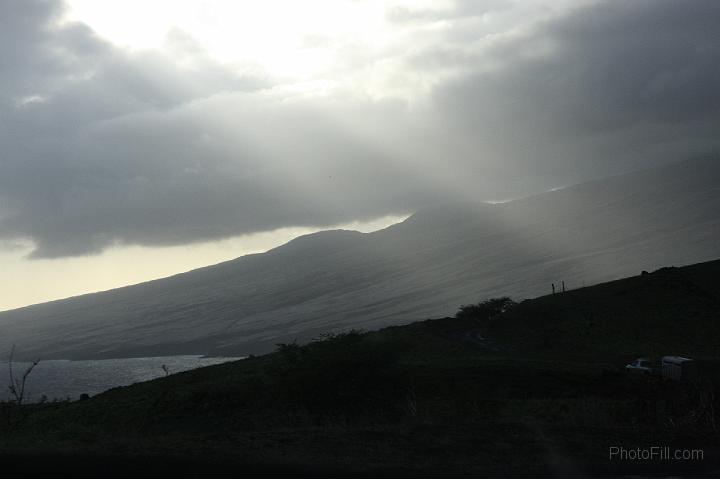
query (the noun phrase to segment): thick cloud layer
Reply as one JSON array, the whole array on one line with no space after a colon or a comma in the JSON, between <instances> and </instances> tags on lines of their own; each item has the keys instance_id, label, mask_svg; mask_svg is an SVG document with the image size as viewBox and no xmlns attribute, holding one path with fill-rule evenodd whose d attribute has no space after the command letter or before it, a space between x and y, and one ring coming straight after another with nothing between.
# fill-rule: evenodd
<instances>
[{"instance_id":1,"label":"thick cloud layer","mask_svg":"<svg viewBox=\"0 0 720 479\"><path fill-rule=\"evenodd\" d=\"M681 3L669 1L641 0L632 2L607 2L573 11L566 15L548 20L521 34L500 40L495 46L478 54L474 62L479 68L469 70L460 78L440 86L434 95L437 107L460 135L476 135L470 150L492 153L506 164L499 168L511 177L522 171L561 177L569 171L569 180L647 166L659 162L717 153L720 143L713 133L720 125L720 33L717 25L720 15L720 3L709 1ZM469 33L459 41L474 41Z\"/></svg>"},{"instance_id":2,"label":"thick cloud layer","mask_svg":"<svg viewBox=\"0 0 720 479\"><path fill-rule=\"evenodd\" d=\"M178 43L174 53L125 51L104 41L83 24L58 23L63 5L50 0L0 0L0 240L24 238L36 242L35 257L60 257L98 252L115 243L157 245L178 244L292 226L320 226L414 210L430 203L460 197L485 199L525 194L561 184L692 156L716 154L720 145L720 33L720 6L714 0L607 2L526 19L512 12L517 5L503 1L458 3L455 8L435 10L388 9L388 21L416 33L384 52L349 54L345 72L390 64L397 66L388 75L431 87L411 102L401 95L362 95L348 86L323 95L293 94L269 77L245 74L219 64L177 31L170 40Z\"/></svg>"}]
</instances>

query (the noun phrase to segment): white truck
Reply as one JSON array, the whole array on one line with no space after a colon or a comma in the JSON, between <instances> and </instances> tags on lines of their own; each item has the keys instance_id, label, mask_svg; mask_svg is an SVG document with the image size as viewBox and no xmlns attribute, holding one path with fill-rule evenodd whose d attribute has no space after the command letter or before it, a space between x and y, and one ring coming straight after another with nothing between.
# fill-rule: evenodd
<instances>
[{"instance_id":1,"label":"white truck","mask_svg":"<svg viewBox=\"0 0 720 479\"><path fill-rule=\"evenodd\" d=\"M663 356L661 362L661 369L662 377L668 379L680 381L693 379L697 374L695 362L692 359L678 356Z\"/></svg>"},{"instance_id":2,"label":"white truck","mask_svg":"<svg viewBox=\"0 0 720 479\"><path fill-rule=\"evenodd\" d=\"M626 365L625 369L629 374L638 375L659 376L665 379L683 381L693 379L697 374L696 364L692 359L678 356L671 356L663 356L659 362L657 361L645 358L639 358Z\"/></svg>"}]
</instances>

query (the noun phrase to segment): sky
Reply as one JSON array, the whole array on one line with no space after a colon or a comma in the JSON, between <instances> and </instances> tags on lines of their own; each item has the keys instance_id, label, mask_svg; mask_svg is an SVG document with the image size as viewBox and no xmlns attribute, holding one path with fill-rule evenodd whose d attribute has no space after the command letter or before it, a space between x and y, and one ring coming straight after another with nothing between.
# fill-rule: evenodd
<instances>
[{"instance_id":1,"label":"sky","mask_svg":"<svg viewBox=\"0 0 720 479\"><path fill-rule=\"evenodd\" d=\"M553 1L531 0L324 0L255 2L170 0L0 0L0 310L156 278L271 248L298 235L322 229L342 227L370 231L398 221L427 205L456 200L494 201L529 195L559 186L689 158L718 154L720 143L720 3L714 0Z\"/></svg>"}]
</instances>

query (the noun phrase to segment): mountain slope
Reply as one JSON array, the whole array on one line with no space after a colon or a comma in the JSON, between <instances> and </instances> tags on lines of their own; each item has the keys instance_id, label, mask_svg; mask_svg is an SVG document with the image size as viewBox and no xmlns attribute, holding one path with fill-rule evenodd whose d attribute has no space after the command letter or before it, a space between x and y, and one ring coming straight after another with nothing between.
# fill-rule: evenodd
<instances>
[{"instance_id":1,"label":"mountain slope","mask_svg":"<svg viewBox=\"0 0 720 479\"><path fill-rule=\"evenodd\" d=\"M159 470L214 477L226 467L239 477L253 464L262 477L282 465L284 476L303 477L590 477L717 477L720 470L720 442L716 426L720 418L720 365L717 345L720 260L679 268L669 268L559 294L551 294L517 304L493 319L447 318L428 320L366 333L346 333L297 347L285 345L274 353L175 374L149 381L112 389L88 399L23 405L22 412L5 404L6 421L0 421L0 454L4 469L16 464L23 477L46 477L65 465L92 478L106 474L109 465L126 476L157 464ZM636 356L674 354L687 354L696 360L698 380L687 383L625 373L623 365ZM673 449L702 449L702 461L624 461L607 457L608 444L644 444L650 438ZM558 469L558 457L573 468ZM124 472L133 464L138 470Z\"/></svg>"},{"instance_id":2,"label":"mountain slope","mask_svg":"<svg viewBox=\"0 0 720 479\"><path fill-rule=\"evenodd\" d=\"M716 280L720 272L720 259L678 268L662 268L656 271L558 294L552 294L525 301L513 307L500 318L491 322L484 331L486 337L500 344L512 345L514 353L529 355L540 352L566 357L574 355L596 358L626 356L628 360L639 356L658 357L671 354L696 358L717 358L720 353L720 283Z\"/></svg>"},{"instance_id":3,"label":"mountain slope","mask_svg":"<svg viewBox=\"0 0 720 479\"><path fill-rule=\"evenodd\" d=\"M353 327L372 328L452 313L458 305L503 293L519 298L550 292L550 283L564 281L569 288L618 278L667 265L683 265L720 257L720 167L713 161L693 161L596 181L503 204L450 204L421 211L400 224L369 234L346 231L328 231L302 237L266 253L253 255L152 282L0 313L1 350L14 341L22 355L50 357L89 357L199 353L251 354L266 351L280 341L307 340L322 332Z\"/></svg>"}]
</instances>

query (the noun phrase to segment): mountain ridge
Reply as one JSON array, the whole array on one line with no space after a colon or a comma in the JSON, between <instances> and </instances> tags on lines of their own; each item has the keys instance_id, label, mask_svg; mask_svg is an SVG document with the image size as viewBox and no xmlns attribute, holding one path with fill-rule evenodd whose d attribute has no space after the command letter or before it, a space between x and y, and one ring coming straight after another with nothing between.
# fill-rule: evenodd
<instances>
[{"instance_id":1,"label":"mountain ridge","mask_svg":"<svg viewBox=\"0 0 720 479\"><path fill-rule=\"evenodd\" d=\"M62 358L171 354L253 354L265 352L281 341L305 341L322 332L352 328L376 328L451 313L458 305L502 293L521 299L550 291L550 283L564 281L569 288L611 280L661 266L689 264L720 257L720 168L711 160L676 164L585 183L505 203L451 203L422 210L400 223L369 234L337 229L302 236L265 253L250 255L161 279L0 313L0 329L4 329L2 350L14 341L20 354Z\"/></svg>"}]
</instances>

